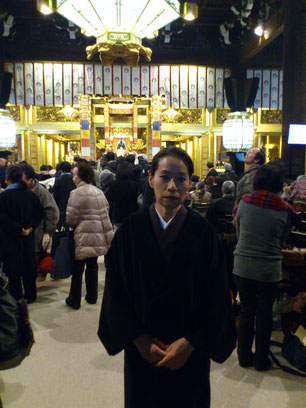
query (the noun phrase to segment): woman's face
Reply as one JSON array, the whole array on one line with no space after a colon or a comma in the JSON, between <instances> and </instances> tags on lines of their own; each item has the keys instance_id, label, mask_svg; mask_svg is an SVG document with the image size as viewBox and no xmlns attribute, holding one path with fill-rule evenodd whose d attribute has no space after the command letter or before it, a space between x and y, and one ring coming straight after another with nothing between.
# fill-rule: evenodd
<instances>
[{"instance_id":1,"label":"woman's face","mask_svg":"<svg viewBox=\"0 0 306 408\"><path fill-rule=\"evenodd\" d=\"M165 156L159 160L157 169L153 177L150 173L149 179L150 185L154 190L156 199L156 203L168 209L174 209L182 204L189 189L190 185L190 180L187 167L181 159L170 156Z\"/></svg>"}]
</instances>

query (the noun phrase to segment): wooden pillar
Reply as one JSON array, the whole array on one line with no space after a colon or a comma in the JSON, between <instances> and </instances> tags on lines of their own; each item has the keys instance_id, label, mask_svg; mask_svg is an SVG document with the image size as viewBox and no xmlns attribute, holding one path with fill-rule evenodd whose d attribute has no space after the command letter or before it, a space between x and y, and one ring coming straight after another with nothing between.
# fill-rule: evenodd
<instances>
[{"instance_id":1,"label":"wooden pillar","mask_svg":"<svg viewBox=\"0 0 306 408\"><path fill-rule=\"evenodd\" d=\"M296 176L305 173L305 146L289 145L287 143L289 123L305 123L305 31L305 0L284 0L284 27L283 50L283 108L282 137L282 159L285 163L288 176Z\"/></svg>"}]
</instances>

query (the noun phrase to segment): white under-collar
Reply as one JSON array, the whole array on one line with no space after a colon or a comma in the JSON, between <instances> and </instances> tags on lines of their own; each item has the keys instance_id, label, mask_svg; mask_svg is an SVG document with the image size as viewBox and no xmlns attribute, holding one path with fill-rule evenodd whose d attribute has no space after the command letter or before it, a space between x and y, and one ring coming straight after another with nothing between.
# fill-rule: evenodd
<instances>
[{"instance_id":1,"label":"white under-collar","mask_svg":"<svg viewBox=\"0 0 306 408\"><path fill-rule=\"evenodd\" d=\"M167 222L163 219L157 210L155 206L154 207L157 214L162 228L165 230L169 225L175 216L176 214Z\"/></svg>"}]
</instances>

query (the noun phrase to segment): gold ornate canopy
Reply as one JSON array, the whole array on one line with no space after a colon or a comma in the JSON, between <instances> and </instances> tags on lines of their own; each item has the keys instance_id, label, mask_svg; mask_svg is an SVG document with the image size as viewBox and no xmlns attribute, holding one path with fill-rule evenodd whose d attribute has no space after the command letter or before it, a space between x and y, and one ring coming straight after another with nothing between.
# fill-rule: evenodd
<instances>
[{"instance_id":1,"label":"gold ornate canopy","mask_svg":"<svg viewBox=\"0 0 306 408\"><path fill-rule=\"evenodd\" d=\"M103 64L108 65L112 63L117 57L123 58L127 64L134 66L138 65L139 57L139 53L143 55L147 61L151 60L152 49L142 46L142 38L149 37L159 29L180 17L180 4L179 0L57 0L57 12L70 20L81 28L85 35L90 36L95 36L97 39L96 44L86 47L87 58L91 59L97 51Z\"/></svg>"}]
</instances>

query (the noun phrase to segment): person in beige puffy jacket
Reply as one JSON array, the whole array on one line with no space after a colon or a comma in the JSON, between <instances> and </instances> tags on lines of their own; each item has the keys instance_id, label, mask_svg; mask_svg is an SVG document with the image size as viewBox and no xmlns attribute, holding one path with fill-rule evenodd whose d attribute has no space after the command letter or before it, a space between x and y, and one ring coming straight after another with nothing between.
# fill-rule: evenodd
<instances>
[{"instance_id":1,"label":"person in beige puffy jacket","mask_svg":"<svg viewBox=\"0 0 306 408\"><path fill-rule=\"evenodd\" d=\"M86 265L85 275L86 291L85 301L90 304L96 303L97 299L98 273L98 267L97 260L98 256L105 255L110 247L114 232L109 217L109 205L102 191L96 187L92 185L94 174L92 169L89 164L85 162L80 162L73 170L73 180L77 188L70 193L66 213L66 222L69 226L74 228L75 260L71 283L70 294L66 300L66 304L74 309L79 309L81 302L82 278L85 265Z\"/></svg>"}]
</instances>

